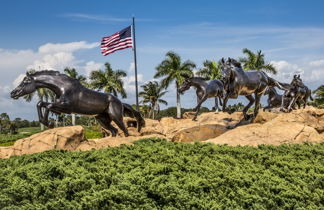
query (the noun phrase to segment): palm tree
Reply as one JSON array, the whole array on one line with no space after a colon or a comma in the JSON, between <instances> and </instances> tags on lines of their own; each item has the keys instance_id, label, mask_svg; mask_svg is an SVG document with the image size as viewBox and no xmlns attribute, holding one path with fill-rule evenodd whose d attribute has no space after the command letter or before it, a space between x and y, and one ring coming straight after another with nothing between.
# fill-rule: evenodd
<instances>
[{"instance_id":1,"label":"palm tree","mask_svg":"<svg viewBox=\"0 0 324 210\"><path fill-rule=\"evenodd\" d=\"M126 72L125 72L121 70L116 70L114 71L109 63L105 63L105 67L106 67L104 71L100 70L90 72L90 86L95 89L100 90L102 90L107 93L111 93L115 96L117 97L117 94L120 93L122 97L122 98L126 98L127 96L126 92L123 86L123 82L122 79L127 76Z\"/></svg>"},{"instance_id":2,"label":"palm tree","mask_svg":"<svg viewBox=\"0 0 324 210\"><path fill-rule=\"evenodd\" d=\"M143 91L139 93L139 96L144 98L143 99L141 102L142 103L150 103L150 110L152 117L152 119L155 119L155 111L159 111L160 110L159 103L166 105L169 104L164 100L160 98L168 91L162 91L163 87L158 84L159 83L155 81L153 82L151 81L141 86L143 89Z\"/></svg>"},{"instance_id":3,"label":"palm tree","mask_svg":"<svg viewBox=\"0 0 324 210\"><path fill-rule=\"evenodd\" d=\"M248 57L243 58L239 58L239 60L242 64L243 62L243 69L246 70L256 70L260 71L263 70L269 73L276 74L277 74L277 70L276 69L271 63L267 63L264 58L265 57L264 53L260 50L255 53L250 50L246 48L245 47L242 51Z\"/></svg>"},{"instance_id":4,"label":"palm tree","mask_svg":"<svg viewBox=\"0 0 324 210\"><path fill-rule=\"evenodd\" d=\"M196 72L196 75L202 77L207 80L209 80L220 79L222 76L222 71L220 63L218 63L215 61L204 60L203 65L204 67L200 69L200 70ZM215 110L217 111L219 110L218 103L218 99L219 98L215 97Z\"/></svg>"},{"instance_id":5,"label":"palm tree","mask_svg":"<svg viewBox=\"0 0 324 210\"><path fill-rule=\"evenodd\" d=\"M166 55L166 59L161 62L156 68L157 72L153 78L157 78L164 77L161 82L162 87L166 89L174 80L176 85L177 99L176 97L177 105L177 118L181 118L181 113L180 94L178 90L181 85L187 76L188 77L194 76L193 75L193 70L196 66L193 62L188 60L183 63L182 64L181 59L179 55L173 52L169 51Z\"/></svg>"},{"instance_id":6,"label":"palm tree","mask_svg":"<svg viewBox=\"0 0 324 210\"><path fill-rule=\"evenodd\" d=\"M64 70L64 71L69 77L79 80L82 85L87 86L86 76L85 78L83 75L79 75L75 68L71 68L67 67Z\"/></svg>"},{"instance_id":7,"label":"palm tree","mask_svg":"<svg viewBox=\"0 0 324 210\"><path fill-rule=\"evenodd\" d=\"M324 85L319 86L315 91L312 92L315 94L315 99L314 101L317 107L318 106L320 108L324 108Z\"/></svg>"},{"instance_id":8,"label":"palm tree","mask_svg":"<svg viewBox=\"0 0 324 210\"><path fill-rule=\"evenodd\" d=\"M82 85L87 86L87 84L86 77L83 76L78 74L78 73L75 68L71 68L67 67L64 70L64 71L69 77L79 80ZM71 115L72 119L72 125L75 126L75 121L76 115L74 114Z\"/></svg>"}]
</instances>

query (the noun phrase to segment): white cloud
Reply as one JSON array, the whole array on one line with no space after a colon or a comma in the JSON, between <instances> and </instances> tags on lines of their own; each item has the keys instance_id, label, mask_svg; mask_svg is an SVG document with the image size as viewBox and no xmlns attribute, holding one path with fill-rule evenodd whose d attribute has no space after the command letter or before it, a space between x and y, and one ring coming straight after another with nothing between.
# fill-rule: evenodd
<instances>
[{"instance_id":1,"label":"white cloud","mask_svg":"<svg viewBox=\"0 0 324 210\"><path fill-rule=\"evenodd\" d=\"M324 66L324 59L320 60L318 60L312 61L310 62L310 66L317 67Z\"/></svg>"},{"instance_id":2,"label":"white cloud","mask_svg":"<svg viewBox=\"0 0 324 210\"><path fill-rule=\"evenodd\" d=\"M300 74L302 77L304 73L304 71L302 68L295 64L292 64L286 61L282 60L283 61L272 61L271 64L273 64L278 71L278 74L274 76L273 77L283 82L290 82L293 77L293 75L298 74Z\"/></svg>"},{"instance_id":3,"label":"white cloud","mask_svg":"<svg viewBox=\"0 0 324 210\"><path fill-rule=\"evenodd\" d=\"M134 95L135 95L135 75L130 75L132 76L128 76L124 78L123 77L124 87L124 88L127 92L127 94ZM138 83L139 88L140 86L143 82L143 76L142 74L138 74L137 77Z\"/></svg>"},{"instance_id":4,"label":"white cloud","mask_svg":"<svg viewBox=\"0 0 324 210\"><path fill-rule=\"evenodd\" d=\"M90 43L88 43L84 41L78 41L80 42L61 43L48 43L44 45L40 46L38 52L42 54L54 53L61 52L72 52L83 49L89 49L100 46L98 42Z\"/></svg>"},{"instance_id":5,"label":"white cloud","mask_svg":"<svg viewBox=\"0 0 324 210\"><path fill-rule=\"evenodd\" d=\"M131 72L129 73L135 72L135 63L133 62L131 62L129 68L128 72Z\"/></svg>"},{"instance_id":6,"label":"white cloud","mask_svg":"<svg viewBox=\"0 0 324 210\"><path fill-rule=\"evenodd\" d=\"M270 62L278 69L278 74L276 75L270 75L279 81L290 83L292 79L294 74L300 74L304 82L308 85L314 88L315 88L315 86L320 84L324 82L324 65L323 60L316 60L308 62L305 65L301 66L294 64L290 63L287 61L281 60L283 61L274 61ZM318 67L315 70L314 67Z\"/></svg>"},{"instance_id":7,"label":"white cloud","mask_svg":"<svg viewBox=\"0 0 324 210\"><path fill-rule=\"evenodd\" d=\"M22 81L26 75L24 74L20 74L12 83L13 87L17 87Z\"/></svg>"},{"instance_id":8,"label":"white cloud","mask_svg":"<svg viewBox=\"0 0 324 210\"><path fill-rule=\"evenodd\" d=\"M44 69L51 70L63 70L65 67L70 66L74 66L79 63L75 58L72 53L64 52L60 52L52 54L47 54L42 57L41 58L34 61L33 64L27 66L27 69L44 70Z\"/></svg>"},{"instance_id":9,"label":"white cloud","mask_svg":"<svg viewBox=\"0 0 324 210\"><path fill-rule=\"evenodd\" d=\"M86 72L87 77L89 74L90 76L91 71L98 70L102 68L103 66L103 64L101 63L97 63L93 61L88 61L90 62L87 62L84 68Z\"/></svg>"}]
</instances>

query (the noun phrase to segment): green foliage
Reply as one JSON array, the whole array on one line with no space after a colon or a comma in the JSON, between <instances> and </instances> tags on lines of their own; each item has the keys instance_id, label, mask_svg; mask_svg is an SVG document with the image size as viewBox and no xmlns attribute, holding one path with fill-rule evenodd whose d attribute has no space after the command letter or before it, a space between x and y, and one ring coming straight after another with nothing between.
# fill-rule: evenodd
<instances>
[{"instance_id":1,"label":"green foliage","mask_svg":"<svg viewBox=\"0 0 324 210\"><path fill-rule=\"evenodd\" d=\"M127 76L126 72L125 72L121 70L113 70L111 67L110 63L105 63L105 69L104 71L100 70L92 71L90 74L90 87L98 90L102 90L107 93L112 93L112 94L117 97L118 92L122 97L122 98L126 98L127 96L126 91L123 86L123 79Z\"/></svg>"},{"instance_id":2,"label":"green foliage","mask_svg":"<svg viewBox=\"0 0 324 210\"><path fill-rule=\"evenodd\" d=\"M97 125L95 126L89 126L85 127L84 125L85 133L85 138L88 139L92 139L103 138L103 135L101 131L101 126Z\"/></svg>"},{"instance_id":3,"label":"green foliage","mask_svg":"<svg viewBox=\"0 0 324 210\"><path fill-rule=\"evenodd\" d=\"M32 135L41 131L40 128L41 127L30 127L28 128L22 128L18 129L18 133L16 134L0 134L0 146L9 146L13 145L16 140L28 137Z\"/></svg>"},{"instance_id":4,"label":"green foliage","mask_svg":"<svg viewBox=\"0 0 324 210\"><path fill-rule=\"evenodd\" d=\"M84 152L50 151L42 153L15 157L0 160L0 206L5 209L164 209L310 209L319 209L324 207L324 174L324 144L312 145L292 145L248 147L235 147L199 143L193 144L175 143L157 139L148 139L135 142L134 146L124 146Z\"/></svg>"},{"instance_id":5,"label":"green foliage","mask_svg":"<svg viewBox=\"0 0 324 210\"><path fill-rule=\"evenodd\" d=\"M315 94L314 102L313 100L310 104L315 106L319 108L324 108L324 85L319 86L315 91L314 89L313 93Z\"/></svg>"},{"instance_id":6,"label":"green foliage","mask_svg":"<svg viewBox=\"0 0 324 210\"><path fill-rule=\"evenodd\" d=\"M150 81L145 84L141 86L144 89L138 95L144 99L139 103L147 104L148 102L150 105L150 111L152 119L155 119L155 112L159 112L160 110L159 102L165 105L169 104L164 99L163 101L162 96L164 96L167 91L163 91L163 87L160 85L155 81Z\"/></svg>"},{"instance_id":7,"label":"green foliage","mask_svg":"<svg viewBox=\"0 0 324 210\"><path fill-rule=\"evenodd\" d=\"M245 48L241 51L247 56L243 58L240 58L239 60L243 65L244 70L256 70L260 71L262 70L268 72L268 73L277 74L277 70L272 63L267 63L264 58L265 54L260 50L255 53L250 50L246 48Z\"/></svg>"}]
</instances>

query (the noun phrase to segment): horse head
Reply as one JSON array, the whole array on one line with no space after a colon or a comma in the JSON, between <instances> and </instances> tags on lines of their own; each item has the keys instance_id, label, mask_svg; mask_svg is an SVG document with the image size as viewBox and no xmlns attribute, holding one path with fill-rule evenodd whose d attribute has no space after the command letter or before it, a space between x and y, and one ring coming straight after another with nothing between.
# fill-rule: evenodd
<instances>
[{"instance_id":1,"label":"horse head","mask_svg":"<svg viewBox=\"0 0 324 210\"><path fill-rule=\"evenodd\" d=\"M301 77L300 79L300 75L294 75L293 79L291 83L291 85L295 87L299 87L303 88L305 86L304 83L303 84Z\"/></svg>"},{"instance_id":2,"label":"horse head","mask_svg":"<svg viewBox=\"0 0 324 210\"><path fill-rule=\"evenodd\" d=\"M11 93L11 98L16 99L17 99L22 96L29 94L35 91L36 89L36 84L34 79L27 71L26 75L23 80Z\"/></svg>"},{"instance_id":3,"label":"horse head","mask_svg":"<svg viewBox=\"0 0 324 210\"><path fill-rule=\"evenodd\" d=\"M222 79L225 84L229 82L233 79L234 75L234 71L233 73L234 68L240 66L240 63L235 60L230 58L225 62L225 61L223 57L221 61L222 71Z\"/></svg>"},{"instance_id":4,"label":"horse head","mask_svg":"<svg viewBox=\"0 0 324 210\"><path fill-rule=\"evenodd\" d=\"M182 93L190 88L192 84L192 78L186 78L180 87L178 91L181 93Z\"/></svg>"}]
</instances>

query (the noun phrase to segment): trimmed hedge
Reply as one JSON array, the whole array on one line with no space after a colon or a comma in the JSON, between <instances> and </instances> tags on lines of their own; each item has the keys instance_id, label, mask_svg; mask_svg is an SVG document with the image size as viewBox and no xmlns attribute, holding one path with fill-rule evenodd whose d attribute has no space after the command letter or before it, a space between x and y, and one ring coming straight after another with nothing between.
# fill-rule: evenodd
<instances>
[{"instance_id":1,"label":"trimmed hedge","mask_svg":"<svg viewBox=\"0 0 324 210\"><path fill-rule=\"evenodd\" d=\"M315 209L324 208L324 144L310 145L291 145L248 147L234 147L200 143L190 144L169 142L159 139L147 139L136 142L134 146L125 146L82 152L52 151L37 154L20 156L0 160L0 207L7 209L97 209L101 208L118 209L216 209L220 208L237 209L274 209L283 208L296 209L300 208Z\"/></svg>"}]
</instances>

